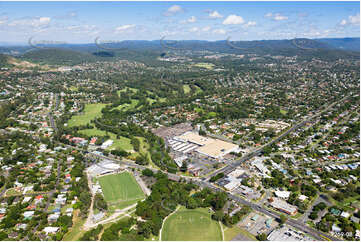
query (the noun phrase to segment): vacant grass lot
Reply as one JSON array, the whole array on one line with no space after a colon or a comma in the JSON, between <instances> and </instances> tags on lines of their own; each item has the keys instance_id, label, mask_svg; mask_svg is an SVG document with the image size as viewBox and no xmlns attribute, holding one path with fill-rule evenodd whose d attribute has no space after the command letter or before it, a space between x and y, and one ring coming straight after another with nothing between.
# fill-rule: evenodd
<instances>
[{"instance_id":1,"label":"vacant grass lot","mask_svg":"<svg viewBox=\"0 0 361 242\"><path fill-rule=\"evenodd\" d=\"M107 135L113 140L113 144L109 147L108 146L107 150L112 150L117 148L122 149L126 151L130 151L133 150L133 146L130 143L130 139L121 136L117 139L116 135L113 133L108 132L108 133L102 130L96 129L98 128L92 128L94 129L89 129L79 130L79 134L80 133L87 135L91 137L96 136L103 136Z\"/></svg>"},{"instance_id":2,"label":"vacant grass lot","mask_svg":"<svg viewBox=\"0 0 361 242\"><path fill-rule=\"evenodd\" d=\"M80 210L76 210L73 216L72 222L73 220L73 225L65 235L64 234L63 241L77 241L85 232L86 231L82 230L82 227L85 221L85 219L82 219L79 215Z\"/></svg>"},{"instance_id":3,"label":"vacant grass lot","mask_svg":"<svg viewBox=\"0 0 361 242\"><path fill-rule=\"evenodd\" d=\"M73 117L69 120L68 125L70 127L84 125L88 124L92 120L96 118L101 116L101 109L107 105L102 103L98 103L96 104L86 104L84 110L83 109L83 114L71 116Z\"/></svg>"},{"instance_id":4,"label":"vacant grass lot","mask_svg":"<svg viewBox=\"0 0 361 242\"><path fill-rule=\"evenodd\" d=\"M211 219L211 214L209 213L207 208L203 208L191 209L182 208L167 218L162 229L162 240L169 241L222 241L222 235L220 225L215 221Z\"/></svg>"},{"instance_id":5,"label":"vacant grass lot","mask_svg":"<svg viewBox=\"0 0 361 242\"><path fill-rule=\"evenodd\" d=\"M129 206L141 199L143 199L145 196L143 192L133 176L127 172L116 174L99 177L99 182L102 188L105 200L108 204L113 205L118 208L116 205L121 205L121 207L125 206Z\"/></svg>"}]
</instances>

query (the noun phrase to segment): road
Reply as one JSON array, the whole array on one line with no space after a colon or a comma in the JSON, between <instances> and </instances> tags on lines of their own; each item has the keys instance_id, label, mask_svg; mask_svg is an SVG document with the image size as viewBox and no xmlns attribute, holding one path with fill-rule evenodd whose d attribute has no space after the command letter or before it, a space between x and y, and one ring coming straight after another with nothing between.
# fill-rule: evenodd
<instances>
[{"instance_id":1,"label":"road","mask_svg":"<svg viewBox=\"0 0 361 242\"><path fill-rule=\"evenodd\" d=\"M281 140L286 136L296 130L303 126L307 123L311 121L313 119L319 116L333 107L333 106L349 97L351 94L350 95L343 98L342 99L331 104L324 109L320 110L310 117L303 120L298 123L277 137L266 144L250 152L243 156L242 157L231 164L219 169L212 173L208 175L207 176L206 180L208 181L211 177L216 175L220 173L224 173L227 174L233 170L235 168L239 166L246 161L261 154L264 149L269 146L280 141Z\"/></svg>"},{"instance_id":2,"label":"road","mask_svg":"<svg viewBox=\"0 0 361 242\"><path fill-rule=\"evenodd\" d=\"M178 180L181 178L188 182L192 182L198 185L203 188L208 187L214 191L221 192L226 192L229 198L241 204L246 205L259 212L274 218L277 219L279 218L279 214L274 211L269 210L254 203L247 201L224 190L206 181L202 181L197 178L193 178L185 176L170 173L162 171L167 174L170 179ZM312 236L318 240L325 240L325 238L335 241L340 240L310 227L309 227L301 222L289 218L285 223L289 225ZM116 163L125 164L125 165L143 170L144 169L150 169L154 172L158 172L160 170L153 168L147 167L140 165L134 163L133 161L125 159L121 160L94 154L93 155L99 158L116 162ZM69 146L73 148L75 147Z\"/></svg>"},{"instance_id":3,"label":"road","mask_svg":"<svg viewBox=\"0 0 361 242\"><path fill-rule=\"evenodd\" d=\"M269 146L281 140L286 136L292 132L303 126L314 118L319 116L333 107L333 106L349 97L350 96L346 96L346 97L327 106L310 117L306 118L286 131L276 138L264 145L259 148L252 151L239 159L235 162L220 169L219 169L208 176L208 179L213 176L217 174L222 172L227 173L231 171L236 167L240 165L244 162L258 155L263 151L265 147ZM162 171L167 174L169 178L178 180L178 179L182 178L189 182L191 181L196 184L203 188L207 187L215 191L220 192L226 192L229 198L244 205L246 205L250 207L254 210L274 218L277 219L279 218L279 214L274 211L265 208L261 206L243 199L219 188L214 185L206 180L204 181L200 180L197 178L191 178L186 176L178 175L166 172ZM306 233L312 236L318 240L323 240L327 239L335 241L338 241L339 239L307 226L301 222L294 219L288 218L286 224ZM147 168L152 170L157 173L160 170L153 168L147 167L136 164L132 161L124 159L120 160L113 158L103 156L94 154L93 155L99 158L113 161L117 163L125 164L131 167L134 167L142 170ZM83 150L72 146L66 145L66 146L77 149L83 152Z\"/></svg>"}]
</instances>

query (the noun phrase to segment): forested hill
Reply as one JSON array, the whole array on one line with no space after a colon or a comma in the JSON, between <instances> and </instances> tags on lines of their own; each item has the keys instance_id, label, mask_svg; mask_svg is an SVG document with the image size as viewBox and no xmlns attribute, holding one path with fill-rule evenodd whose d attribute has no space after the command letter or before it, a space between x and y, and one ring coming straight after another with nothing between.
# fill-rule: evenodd
<instances>
[{"instance_id":1,"label":"forested hill","mask_svg":"<svg viewBox=\"0 0 361 242\"><path fill-rule=\"evenodd\" d=\"M356 51L360 52L360 38L325 38L323 39L319 39L317 40L330 46L337 49L347 50Z\"/></svg>"},{"instance_id":2,"label":"forested hill","mask_svg":"<svg viewBox=\"0 0 361 242\"><path fill-rule=\"evenodd\" d=\"M97 57L89 53L77 51L75 51L68 49L48 48L50 49L37 49L26 52L24 55L20 56L22 59L33 62L44 64L51 64L71 65L78 64L86 62L93 62L97 60Z\"/></svg>"},{"instance_id":3,"label":"forested hill","mask_svg":"<svg viewBox=\"0 0 361 242\"><path fill-rule=\"evenodd\" d=\"M9 66L9 61L10 57L6 55L2 54L0 54L0 68Z\"/></svg>"},{"instance_id":4,"label":"forested hill","mask_svg":"<svg viewBox=\"0 0 361 242\"><path fill-rule=\"evenodd\" d=\"M69 44L49 47L42 49L31 49L30 47L24 52L15 57L35 63L48 64L71 65L89 62L108 60L110 61L116 58L147 62L151 62L164 53L173 52L178 52L184 54L215 52L221 53L243 54L297 56L306 59L317 58L331 60L336 60L340 58L353 59L359 59L359 51L356 47L359 42L359 38L346 38L342 39L320 39L316 40L306 39L282 40L240 41L231 39L219 41L202 41L194 40L174 41L170 40L136 41L125 41L109 44ZM7 53L14 51L25 50L14 47L1 47L0 53Z\"/></svg>"}]
</instances>

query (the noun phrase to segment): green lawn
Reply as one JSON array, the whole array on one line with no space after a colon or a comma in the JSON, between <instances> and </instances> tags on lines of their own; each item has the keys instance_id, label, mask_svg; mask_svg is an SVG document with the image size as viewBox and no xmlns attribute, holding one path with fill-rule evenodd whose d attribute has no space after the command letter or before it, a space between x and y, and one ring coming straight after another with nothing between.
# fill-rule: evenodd
<instances>
[{"instance_id":1,"label":"green lawn","mask_svg":"<svg viewBox=\"0 0 361 242\"><path fill-rule=\"evenodd\" d=\"M189 85L183 85L183 90L185 94L188 94L191 90L191 89Z\"/></svg>"},{"instance_id":2,"label":"green lawn","mask_svg":"<svg viewBox=\"0 0 361 242\"><path fill-rule=\"evenodd\" d=\"M153 99L148 97L146 98L150 105L151 105L156 102L158 101L155 99Z\"/></svg>"},{"instance_id":3,"label":"green lawn","mask_svg":"<svg viewBox=\"0 0 361 242\"><path fill-rule=\"evenodd\" d=\"M127 203L132 201L136 201L145 197L143 192L133 176L127 172L122 172L124 173L110 175L99 177L99 182L102 188L105 200L109 203L114 204L121 203L125 202L130 205L133 203Z\"/></svg>"},{"instance_id":4,"label":"green lawn","mask_svg":"<svg viewBox=\"0 0 361 242\"><path fill-rule=\"evenodd\" d=\"M119 107L113 108L115 109L123 111L128 111L126 110L134 109L137 104L138 104L139 100L135 99L131 99L131 103L130 104L126 103L118 106Z\"/></svg>"},{"instance_id":5,"label":"green lawn","mask_svg":"<svg viewBox=\"0 0 361 242\"><path fill-rule=\"evenodd\" d=\"M203 112L203 109L198 107L196 107L195 106L194 111L198 113Z\"/></svg>"},{"instance_id":6,"label":"green lawn","mask_svg":"<svg viewBox=\"0 0 361 242\"><path fill-rule=\"evenodd\" d=\"M113 144L109 147L108 146L107 150L112 150L117 148L129 151L133 150L133 147L130 142L130 139L121 136L117 139L116 135L114 133L106 132L105 131L94 128L93 129L89 129L79 130L79 133L81 133L91 137L96 136L102 136L109 135L111 140L113 140Z\"/></svg>"},{"instance_id":7,"label":"green lawn","mask_svg":"<svg viewBox=\"0 0 361 242\"><path fill-rule=\"evenodd\" d=\"M86 104L84 110L83 109L83 114L77 115L72 116L72 117L68 122L68 126L70 127L84 125L88 124L92 120L102 115L101 112L102 108L106 106L107 105L102 103L99 103L95 104Z\"/></svg>"},{"instance_id":8,"label":"green lawn","mask_svg":"<svg viewBox=\"0 0 361 242\"><path fill-rule=\"evenodd\" d=\"M78 87L74 86L72 86L68 88L70 91L78 91Z\"/></svg>"},{"instance_id":9,"label":"green lawn","mask_svg":"<svg viewBox=\"0 0 361 242\"><path fill-rule=\"evenodd\" d=\"M196 89L195 94L198 94L203 92L201 88L197 86L195 86Z\"/></svg>"},{"instance_id":10,"label":"green lawn","mask_svg":"<svg viewBox=\"0 0 361 242\"><path fill-rule=\"evenodd\" d=\"M209 112L206 116L208 118L213 118L217 116L217 113L213 112Z\"/></svg>"},{"instance_id":11,"label":"green lawn","mask_svg":"<svg viewBox=\"0 0 361 242\"><path fill-rule=\"evenodd\" d=\"M214 68L214 64L212 63L197 63L192 66L203 68L210 70L212 70Z\"/></svg>"},{"instance_id":12,"label":"green lawn","mask_svg":"<svg viewBox=\"0 0 361 242\"><path fill-rule=\"evenodd\" d=\"M211 214L209 213L207 208L188 209L182 208L175 213L168 217L164 223L162 231L162 240L167 241L222 241L222 234L220 226L217 222L211 219Z\"/></svg>"},{"instance_id":13,"label":"green lawn","mask_svg":"<svg viewBox=\"0 0 361 242\"><path fill-rule=\"evenodd\" d=\"M281 114L286 115L287 113L287 111L282 109L280 111Z\"/></svg>"},{"instance_id":14,"label":"green lawn","mask_svg":"<svg viewBox=\"0 0 361 242\"><path fill-rule=\"evenodd\" d=\"M120 95L121 92L124 92L133 91L131 92L135 93L139 90L135 88L126 87L122 89L116 92L118 93L116 94Z\"/></svg>"}]
</instances>

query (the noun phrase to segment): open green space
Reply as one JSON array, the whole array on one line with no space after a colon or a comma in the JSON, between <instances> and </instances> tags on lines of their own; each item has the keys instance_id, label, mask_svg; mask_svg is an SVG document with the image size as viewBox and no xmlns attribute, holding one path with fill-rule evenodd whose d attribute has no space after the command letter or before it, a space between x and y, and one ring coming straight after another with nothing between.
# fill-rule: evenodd
<instances>
[{"instance_id":1,"label":"open green space","mask_svg":"<svg viewBox=\"0 0 361 242\"><path fill-rule=\"evenodd\" d=\"M156 102L158 101L155 99L154 99L147 97L147 99L146 99L149 103L151 105Z\"/></svg>"},{"instance_id":2,"label":"open green space","mask_svg":"<svg viewBox=\"0 0 361 242\"><path fill-rule=\"evenodd\" d=\"M191 209L182 208L176 212L168 217L165 221L162 230L162 240L169 241L222 241L222 234L220 226L218 222L211 219L211 213L209 213L207 208L203 208Z\"/></svg>"},{"instance_id":3,"label":"open green space","mask_svg":"<svg viewBox=\"0 0 361 242\"><path fill-rule=\"evenodd\" d=\"M280 112L282 115L286 115L287 113L287 111L282 109L281 108Z\"/></svg>"},{"instance_id":4,"label":"open green space","mask_svg":"<svg viewBox=\"0 0 361 242\"><path fill-rule=\"evenodd\" d=\"M198 107L195 107L194 110L195 112L200 113L198 112L203 112L203 109Z\"/></svg>"},{"instance_id":5,"label":"open green space","mask_svg":"<svg viewBox=\"0 0 361 242\"><path fill-rule=\"evenodd\" d=\"M131 109L134 109L137 104L138 104L139 100L135 99L131 99L131 103L129 104L130 103L125 103L114 108L115 109L123 111L127 111Z\"/></svg>"},{"instance_id":6,"label":"open green space","mask_svg":"<svg viewBox=\"0 0 361 242\"><path fill-rule=\"evenodd\" d=\"M215 112L211 112L207 113L206 117L209 118L213 118L217 116L217 113Z\"/></svg>"},{"instance_id":7,"label":"open green space","mask_svg":"<svg viewBox=\"0 0 361 242\"><path fill-rule=\"evenodd\" d=\"M149 150L149 145L144 137L136 137L140 142L139 152L135 152L130 155L131 160L132 159L136 159L137 156L139 156L139 154L145 155L152 165L151 158L148 148Z\"/></svg>"},{"instance_id":8,"label":"open green space","mask_svg":"<svg viewBox=\"0 0 361 242\"><path fill-rule=\"evenodd\" d=\"M113 142L113 143L109 148L108 146L107 150L119 149L122 149L126 151L130 151L133 150L133 147L130 142L130 139L120 136L118 139L117 136L113 133L112 133L97 129L98 128L92 128L94 129L89 129L79 130L79 133L81 133L91 137L96 136L104 136L108 135Z\"/></svg>"},{"instance_id":9,"label":"open green space","mask_svg":"<svg viewBox=\"0 0 361 242\"><path fill-rule=\"evenodd\" d=\"M72 116L72 118L68 121L68 125L69 127L85 125L89 123L90 123L90 121L96 118L101 116L101 110L107 105L102 103L98 103L96 104L86 104L82 114Z\"/></svg>"},{"instance_id":10,"label":"open green space","mask_svg":"<svg viewBox=\"0 0 361 242\"><path fill-rule=\"evenodd\" d=\"M210 70L212 70L214 68L214 64L210 63L197 63L192 66L203 68Z\"/></svg>"},{"instance_id":11,"label":"open green space","mask_svg":"<svg viewBox=\"0 0 361 242\"><path fill-rule=\"evenodd\" d=\"M195 94L198 94L203 92L201 88L197 86L195 86L196 89Z\"/></svg>"},{"instance_id":12,"label":"open green space","mask_svg":"<svg viewBox=\"0 0 361 242\"><path fill-rule=\"evenodd\" d=\"M127 92L131 91L131 92L135 93L139 90L135 88L126 87L122 89L116 92L118 93L116 94L120 95L121 92Z\"/></svg>"},{"instance_id":13,"label":"open green space","mask_svg":"<svg viewBox=\"0 0 361 242\"><path fill-rule=\"evenodd\" d=\"M78 87L74 86L72 86L68 88L70 91L78 91Z\"/></svg>"},{"instance_id":14,"label":"open green space","mask_svg":"<svg viewBox=\"0 0 361 242\"><path fill-rule=\"evenodd\" d=\"M235 237L242 232L240 228L237 226L233 226L232 228L228 228L228 227L222 225L223 227L225 239L224 237L225 242L226 241L230 241Z\"/></svg>"},{"instance_id":15,"label":"open green space","mask_svg":"<svg viewBox=\"0 0 361 242\"><path fill-rule=\"evenodd\" d=\"M137 201L144 198L145 196L143 192L133 176L127 172L123 172L121 173L115 174L99 177L98 179L103 191L104 197L107 203L114 205L118 208L117 205L122 207L127 205L131 205Z\"/></svg>"},{"instance_id":16,"label":"open green space","mask_svg":"<svg viewBox=\"0 0 361 242\"><path fill-rule=\"evenodd\" d=\"M188 94L191 90L191 89L189 85L183 85L183 90L185 94Z\"/></svg>"},{"instance_id":17,"label":"open green space","mask_svg":"<svg viewBox=\"0 0 361 242\"><path fill-rule=\"evenodd\" d=\"M79 212L79 209L77 212L76 210L73 216L73 225L65 235L64 234L63 241L76 241L86 232L82 229L83 223L84 225L85 220L78 216Z\"/></svg>"}]
</instances>

